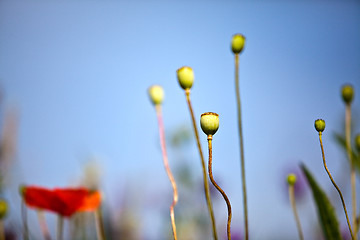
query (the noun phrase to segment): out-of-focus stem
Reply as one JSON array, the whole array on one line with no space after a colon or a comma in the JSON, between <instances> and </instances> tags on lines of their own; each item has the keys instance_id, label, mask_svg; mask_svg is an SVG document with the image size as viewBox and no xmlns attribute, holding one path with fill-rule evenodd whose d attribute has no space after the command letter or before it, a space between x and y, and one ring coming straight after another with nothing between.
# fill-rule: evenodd
<instances>
[{"instance_id":1,"label":"out-of-focus stem","mask_svg":"<svg viewBox=\"0 0 360 240\"><path fill-rule=\"evenodd\" d=\"M95 217L96 224L97 236L98 240L104 240L106 239L105 235L105 231L103 221L102 209L101 206L97 209L96 209L94 213Z\"/></svg>"},{"instance_id":2,"label":"out-of-focus stem","mask_svg":"<svg viewBox=\"0 0 360 240\"><path fill-rule=\"evenodd\" d=\"M55 239L59 240L63 240L63 230L64 220L63 216L59 215L58 214L57 225L57 238Z\"/></svg>"},{"instance_id":3,"label":"out-of-focus stem","mask_svg":"<svg viewBox=\"0 0 360 240\"><path fill-rule=\"evenodd\" d=\"M155 106L157 115L159 128L160 142L162 151L163 159L164 166L173 189L173 201L170 208L170 213L172 228L173 232L174 240L177 240L176 225L175 223L174 208L178 201L178 195L176 183L173 176L169 166L167 154L166 149L165 141L164 124L163 125L161 106L162 105L158 104Z\"/></svg>"},{"instance_id":4,"label":"out-of-focus stem","mask_svg":"<svg viewBox=\"0 0 360 240\"><path fill-rule=\"evenodd\" d=\"M350 172L351 188L352 208L352 224L354 231L354 238L357 239L357 234L356 213L356 173L355 169L354 160L352 156L351 141L351 107L350 103L346 104L345 113L345 135L347 154L349 159L350 165Z\"/></svg>"},{"instance_id":5,"label":"out-of-focus stem","mask_svg":"<svg viewBox=\"0 0 360 240\"><path fill-rule=\"evenodd\" d=\"M41 231L42 231L43 236L45 240L51 240L51 239L48 228L43 211L42 210L38 210L37 213L39 223Z\"/></svg>"},{"instance_id":6,"label":"out-of-focus stem","mask_svg":"<svg viewBox=\"0 0 360 240\"><path fill-rule=\"evenodd\" d=\"M215 187L222 195L227 205L228 212L227 229L227 236L228 240L231 240L231 229L230 231L231 226L231 222L232 214L230 201L225 193L215 181L213 177L212 170L212 135L208 135L208 143L209 157L208 166L209 176L212 183Z\"/></svg>"},{"instance_id":7,"label":"out-of-focus stem","mask_svg":"<svg viewBox=\"0 0 360 240\"><path fill-rule=\"evenodd\" d=\"M299 239L302 240L304 239L303 235L300 221L297 210L296 205L294 190L294 185L290 184L289 187L289 197L293 211L296 222L299 235Z\"/></svg>"},{"instance_id":8,"label":"out-of-focus stem","mask_svg":"<svg viewBox=\"0 0 360 240\"><path fill-rule=\"evenodd\" d=\"M191 117L196 140L201 162L203 174L204 187L206 200L211 220L213 233L214 240L218 239L217 235L215 219L212 204L209 186L209 183L207 177L206 167L204 158L199 138L199 136L194 115L190 98L190 89L188 89L184 92L186 93L186 98L190 113Z\"/></svg>"},{"instance_id":9,"label":"out-of-focus stem","mask_svg":"<svg viewBox=\"0 0 360 240\"><path fill-rule=\"evenodd\" d=\"M244 220L245 230L245 240L249 240L248 225L247 194L246 187L245 166L244 152L243 141L242 125L241 110L240 89L239 91L239 54L235 54L235 82L236 96L237 104L238 122L238 126L240 142L241 166L242 187L243 197Z\"/></svg>"},{"instance_id":10,"label":"out-of-focus stem","mask_svg":"<svg viewBox=\"0 0 360 240\"><path fill-rule=\"evenodd\" d=\"M5 235L4 224L3 220L0 220L0 240L5 240Z\"/></svg>"},{"instance_id":11,"label":"out-of-focus stem","mask_svg":"<svg viewBox=\"0 0 360 240\"><path fill-rule=\"evenodd\" d=\"M25 205L24 199L22 199L21 206L21 213L23 224L23 238L24 240L28 240L29 238L29 234L27 220L27 209Z\"/></svg>"},{"instance_id":12,"label":"out-of-focus stem","mask_svg":"<svg viewBox=\"0 0 360 240\"><path fill-rule=\"evenodd\" d=\"M319 139L322 153L323 163L325 169L332 183L338 192L342 202L343 207L346 217L347 222L352 239L353 240L355 240L351 226L348 215L345 203L343 197L343 196L339 188L333 179L327 167L325 157L323 145L322 140L322 132L319 132Z\"/></svg>"}]
</instances>

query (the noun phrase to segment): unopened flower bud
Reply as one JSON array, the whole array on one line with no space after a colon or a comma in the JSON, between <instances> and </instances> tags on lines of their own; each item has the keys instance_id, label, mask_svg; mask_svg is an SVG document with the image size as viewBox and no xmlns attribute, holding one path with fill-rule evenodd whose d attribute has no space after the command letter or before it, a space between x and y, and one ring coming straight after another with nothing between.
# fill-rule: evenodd
<instances>
[{"instance_id":1,"label":"unopened flower bud","mask_svg":"<svg viewBox=\"0 0 360 240\"><path fill-rule=\"evenodd\" d=\"M232 50L234 54L238 54L243 50L245 43L245 37L243 35L239 34L235 34L232 39L231 46Z\"/></svg>"},{"instance_id":2,"label":"unopened flower bud","mask_svg":"<svg viewBox=\"0 0 360 240\"><path fill-rule=\"evenodd\" d=\"M194 79L194 75L193 71L191 67L184 66L184 67L179 68L177 71L177 75L178 81L180 85L184 90L189 89L192 87Z\"/></svg>"},{"instance_id":3,"label":"unopened flower bud","mask_svg":"<svg viewBox=\"0 0 360 240\"><path fill-rule=\"evenodd\" d=\"M292 173L287 176L287 181L289 185L293 186L296 182L296 175Z\"/></svg>"},{"instance_id":4,"label":"unopened flower bud","mask_svg":"<svg viewBox=\"0 0 360 240\"><path fill-rule=\"evenodd\" d=\"M158 85L152 85L148 90L149 95L150 99L154 105L156 105L161 104L164 98L164 91L162 87Z\"/></svg>"},{"instance_id":5,"label":"unopened flower bud","mask_svg":"<svg viewBox=\"0 0 360 240\"><path fill-rule=\"evenodd\" d=\"M344 101L346 104L350 104L352 102L354 94L354 90L352 86L350 85L344 85L342 88L342 97Z\"/></svg>"},{"instance_id":6,"label":"unopened flower bud","mask_svg":"<svg viewBox=\"0 0 360 240\"><path fill-rule=\"evenodd\" d=\"M219 115L215 113L211 112L206 112L201 115L200 121L201 127L203 131L206 135L214 135L217 131L219 127Z\"/></svg>"},{"instance_id":7,"label":"unopened flower bud","mask_svg":"<svg viewBox=\"0 0 360 240\"><path fill-rule=\"evenodd\" d=\"M325 128L325 121L321 119L318 119L316 120L314 125L316 130L319 132L323 132Z\"/></svg>"},{"instance_id":8,"label":"unopened flower bud","mask_svg":"<svg viewBox=\"0 0 360 240\"><path fill-rule=\"evenodd\" d=\"M7 214L8 209L8 205L6 201L2 199L0 199L0 219L3 219Z\"/></svg>"}]
</instances>

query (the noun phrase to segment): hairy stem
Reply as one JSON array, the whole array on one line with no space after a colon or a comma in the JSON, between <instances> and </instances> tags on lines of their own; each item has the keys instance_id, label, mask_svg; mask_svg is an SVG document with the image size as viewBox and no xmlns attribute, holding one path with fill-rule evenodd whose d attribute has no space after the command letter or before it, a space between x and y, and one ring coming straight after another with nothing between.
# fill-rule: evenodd
<instances>
[{"instance_id":1,"label":"hairy stem","mask_svg":"<svg viewBox=\"0 0 360 240\"><path fill-rule=\"evenodd\" d=\"M319 137L322 154L323 162L324 167L333 185L336 189L338 192L341 199L341 200L344 210L346 217L347 222L352 239L353 240L355 240L351 226L348 215L345 203L343 197L343 196L339 188L336 184L331 175L328 169L326 164L324 150L322 140L322 132L319 132Z\"/></svg>"},{"instance_id":2,"label":"hairy stem","mask_svg":"<svg viewBox=\"0 0 360 240\"><path fill-rule=\"evenodd\" d=\"M235 80L236 98L237 104L238 122L238 126L240 142L241 166L242 189L243 195L243 204L244 214L245 236L245 240L249 240L248 225L248 219L247 194L246 187L245 166L244 152L243 141L242 125L241 110L241 102L240 98L239 81L239 54L235 54Z\"/></svg>"},{"instance_id":3,"label":"hairy stem","mask_svg":"<svg viewBox=\"0 0 360 240\"><path fill-rule=\"evenodd\" d=\"M190 97L190 89L186 90L186 98L190 113L191 117L196 140L199 153L201 161L202 169L203 173L203 177L205 194L207 205L211 220L213 233L214 240L218 239L217 235L215 219L212 204L210 193L209 184L207 177L207 174L205 162L200 142L197 128L193 110L192 107Z\"/></svg>"},{"instance_id":4,"label":"hairy stem","mask_svg":"<svg viewBox=\"0 0 360 240\"><path fill-rule=\"evenodd\" d=\"M231 230L230 232L232 214L230 201L225 193L215 181L213 177L212 170L212 135L208 135L208 143L209 157L208 166L209 176L212 183L215 187L222 195L227 205L228 212L227 229L227 236L228 240L231 240Z\"/></svg>"},{"instance_id":5,"label":"hairy stem","mask_svg":"<svg viewBox=\"0 0 360 240\"><path fill-rule=\"evenodd\" d=\"M167 154L166 150L165 139L164 126L163 122L162 117L161 105L157 105L155 106L158 120L159 129L160 141L163 159L164 166L167 174L172 186L173 190L173 201L170 208L170 213L172 228L174 239L175 240L177 240L176 225L175 223L174 208L178 201L178 195L176 183L173 176L169 166Z\"/></svg>"},{"instance_id":6,"label":"hairy stem","mask_svg":"<svg viewBox=\"0 0 360 240\"><path fill-rule=\"evenodd\" d=\"M294 185L289 185L289 197L293 211L296 222L300 240L304 240L304 239L303 235L300 221L297 210L296 205L294 190Z\"/></svg>"}]
</instances>

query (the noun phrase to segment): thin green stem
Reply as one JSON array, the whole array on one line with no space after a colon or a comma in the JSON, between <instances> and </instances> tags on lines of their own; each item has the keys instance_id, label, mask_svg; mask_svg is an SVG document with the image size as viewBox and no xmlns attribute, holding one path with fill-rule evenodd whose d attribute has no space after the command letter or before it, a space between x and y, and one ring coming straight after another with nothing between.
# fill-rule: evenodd
<instances>
[{"instance_id":1,"label":"thin green stem","mask_svg":"<svg viewBox=\"0 0 360 240\"><path fill-rule=\"evenodd\" d=\"M231 240L231 229L230 231L231 226L231 222L232 214L230 201L225 193L215 181L213 177L212 170L212 135L208 135L208 143L209 157L208 166L209 176L212 183L215 187L222 195L227 205L228 212L227 229L227 234L228 240Z\"/></svg>"},{"instance_id":2,"label":"thin green stem","mask_svg":"<svg viewBox=\"0 0 360 240\"><path fill-rule=\"evenodd\" d=\"M95 210L94 214L95 216L96 226L97 236L98 240L105 240L106 238L104 226L103 219L102 209L101 206L99 208Z\"/></svg>"},{"instance_id":3,"label":"thin green stem","mask_svg":"<svg viewBox=\"0 0 360 240\"><path fill-rule=\"evenodd\" d=\"M238 122L239 136L240 140L241 168L242 185L243 197L244 220L245 230L245 240L249 240L248 225L248 216L247 195L246 187L245 166L244 152L243 141L242 125L241 108L240 92L239 87L239 54L235 54L235 82L236 96L237 104Z\"/></svg>"},{"instance_id":4,"label":"thin green stem","mask_svg":"<svg viewBox=\"0 0 360 240\"><path fill-rule=\"evenodd\" d=\"M37 214L40 227L42 233L45 240L51 240L51 239L48 228L43 211L41 210L37 210Z\"/></svg>"},{"instance_id":5,"label":"thin green stem","mask_svg":"<svg viewBox=\"0 0 360 240\"><path fill-rule=\"evenodd\" d=\"M328 169L326 164L324 150L322 140L322 132L319 132L319 137L322 154L323 162L324 167L332 183L338 192L341 199L341 200L344 210L346 217L347 222L352 239L353 240L355 240L351 226L348 215L345 203L343 197L343 196L339 188L336 184L331 175Z\"/></svg>"},{"instance_id":6,"label":"thin green stem","mask_svg":"<svg viewBox=\"0 0 360 240\"><path fill-rule=\"evenodd\" d=\"M184 92L186 92L186 98L190 113L191 117L196 140L199 153L201 161L202 169L203 173L203 177L205 194L207 205L211 220L214 240L218 239L217 235L215 219L212 204L210 192L208 179L207 178L207 174L205 162L204 157L201 146L195 118L190 98L190 89L188 89Z\"/></svg>"},{"instance_id":7,"label":"thin green stem","mask_svg":"<svg viewBox=\"0 0 360 240\"><path fill-rule=\"evenodd\" d=\"M58 214L57 227L57 238L55 239L59 240L63 240L63 230L64 220L63 216L59 215Z\"/></svg>"},{"instance_id":8,"label":"thin green stem","mask_svg":"<svg viewBox=\"0 0 360 240\"><path fill-rule=\"evenodd\" d=\"M289 197L293 211L295 219L296 222L300 240L304 240L304 239L303 235L300 221L297 210L296 205L294 190L294 185L289 185Z\"/></svg>"},{"instance_id":9,"label":"thin green stem","mask_svg":"<svg viewBox=\"0 0 360 240\"><path fill-rule=\"evenodd\" d=\"M167 154L166 149L165 139L164 126L162 118L161 104L160 106L159 104L155 106L158 120L159 129L160 141L162 152L164 166L167 174L172 186L173 190L173 201L170 208L170 213L172 228L173 232L174 240L177 240L176 225L175 223L174 208L178 201L178 195L176 183L172 173L169 166Z\"/></svg>"},{"instance_id":10,"label":"thin green stem","mask_svg":"<svg viewBox=\"0 0 360 240\"><path fill-rule=\"evenodd\" d=\"M354 238L357 239L357 234L356 213L356 174L354 162L352 155L351 142L351 106L350 104L346 104L345 113L345 133L346 147L347 153L350 163L350 171L351 189L352 209L352 224L354 231Z\"/></svg>"}]
</instances>

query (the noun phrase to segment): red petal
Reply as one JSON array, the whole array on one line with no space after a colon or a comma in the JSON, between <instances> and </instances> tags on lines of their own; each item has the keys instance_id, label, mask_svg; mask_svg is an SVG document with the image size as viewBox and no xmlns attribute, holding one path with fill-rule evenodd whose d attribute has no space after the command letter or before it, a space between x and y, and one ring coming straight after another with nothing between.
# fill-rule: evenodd
<instances>
[{"instance_id":1,"label":"red petal","mask_svg":"<svg viewBox=\"0 0 360 240\"><path fill-rule=\"evenodd\" d=\"M84 188L70 188L49 190L44 188L32 186L24 187L24 199L27 205L30 207L52 211L61 215L69 217L78 211L91 211L96 209L100 204L101 200L101 196L99 192L91 192Z\"/></svg>"},{"instance_id":2,"label":"red petal","mask_svg":"<svg viewBox=\"0 0 360 240\"><path fill-rule=\"evenodd\" d=\"M67 207L64 209L62 209L62 215L66 216L70 216L76 212L78 211L84 201L84 200L88 194L88 190L84 189L85 188L74 189L68 188L70 189L55 189L54 192L59 200Z\"/></svg>"},{"instance_id":3,"label":"red petal","mask_svg":"<svg viewBox=\"0 0 360 240\"><path fill-rule=\"evenodd\" d=\"M100 206L101 200L101 195L99 191L94 191L96 192L92 192L88 193L88 194L84 200L81 207L80 206L79 211L92 211L96 209Z\"/></svg>"},{"instance_id":4,"label":"red petal","mask_svg":"<svg viewBox=\"0 0 360 240\"><path fill-rule=\"evenodd\" d=\"M26 204L30 207L54 211L53 207L53 203L57 202L57 199L53 191L44 188L32 186L28 186L30 187L25 187L24 194L24 199ZM64 206L60 206L58 207L62 207Z\"/></svg>"}]
</instances>

